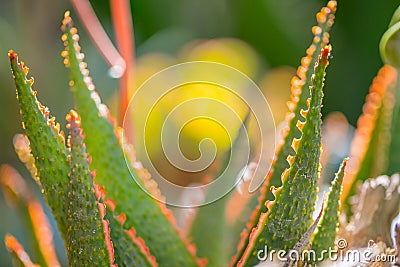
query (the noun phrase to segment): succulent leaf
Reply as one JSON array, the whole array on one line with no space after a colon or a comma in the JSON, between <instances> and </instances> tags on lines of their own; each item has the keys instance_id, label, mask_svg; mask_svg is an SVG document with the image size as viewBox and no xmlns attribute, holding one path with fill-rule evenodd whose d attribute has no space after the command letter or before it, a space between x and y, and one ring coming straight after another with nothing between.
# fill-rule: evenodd
<instances>
[{"instance_id":1,"label":"succulent leaf","mask_svg":"<svg viewBox=\"0 0 400 267\"><path fill-rule=\"evenodd\" d=\"M313 42L306 52L307 56L303 57L300 65L297 71L297 76L293 77L291 90L292 92L290 101L288 102L289 112L286 117L289 125L281 133L283 140L277 150L272 167L261 189L261 194L258 199L259 203L252 215L250 221L246 227L248 233L252 228L256 227L263 213L267 212L268 208L265 204L269 201L274 200L274 195L270 189L273 188L278 188L282 186L281 176L289 166L287 158L294 155L294 151L292 147L293 140L300 138L301 132L297 126L298 121L302 118L301 111L307 109L307 100L310 95L309 87L312 86L311 78L313 74L313 68L317 62L319 57L319 51L327 45L329 41L329 33L334 21L337 3L336 1L329 1L326 6L321 9L316 16L318 25L313 27L312 31L314 35ZM241 240L239 244L240 255L249 243L250 235L243 231Z\"/></svg>"},{"instance_id":2,"label":"succulent leaf","mask_svg":"<svg viewBox=\"0 0 400 267\"><path fill-rule=\"evenodd\" d=\"M388 30L384 34L381 39L380 44L380 51L383 62L392 65L398 72L400 68L400 53L399 55L400 47L399 31L400 29L400 6L395 12L392 18ZM389 148L389 152L388 167L387 174L390 175L400 171L400 135L398 134L400 130L400 88L399 79L397 76L397 83L395 89L393 93L394 95L395 103L393 108L391 126L391 138Z\"/></svg>"},{"instance_id":3,"label":"succulent leaf","mask_svg":"<svg viewBox=\"0 0 400 267\"><path fill-rule=\"evenodd\" d=\"M145 244L144 240L136 236L136 231L132 228L128 230L124 229L124 224L126 220L126 216L122 213L116 217L114 214L115 202L109 199L107 201L107 207L104 220L107 221L110 228L110 238L111 238L115 255L115 264L118 266L158 266L158 265L154 256L150 254L150 250ZM102 198L105 198L105 191L99 187L98 191Z\"/></svg>"},{"instance_id":4,"label":"succulent leaf","mask_svg":"<svg viewBox=\"0 0 400 267\"><path fill-rule=\"evenodd\" d=\"M384 34L381 39L379 47L382 59L384 63L392 65L396 68L400 68L400 57L399 53L400 43L398 32L400 29L400 6L395 12L389 24L388 30Z\"/></svg>"},{"instance_id":5,"label":"succulent leaf","mask_svg":"<svg viewBox=\"0 0 400 267\"><path fill-rule=\"evenodd\" d=\"M230 217L228 213L233 194L229 193L218 201L199 208L189 234L198 248L198 254L208 260L198 260L194 247L178 228L171 212L162 201L155 201L148 192L157 195L156 199L163 199L155 181L136 159L131 146L121 143L122 129L116 127L106 106L102 104L90 77L78 43L79 37L68 11L64 17L62 26L65 49L62 53L65 65L70 69L71 77L70 85L74 94L76 106L82 117L72 110L67 116L70 135L66 146L64 134L46 107L39 103L32 88L33 78L27 79L28 69L11 49L8 54L16 86L23 126L27 136L17 135L14 139L15 150L39 185L53 213L66 246L70 266L129 266L204 266L225 266L232 253L230 243L236 243L238 229L244 229L244 220L235 220L240 216L248 218L244 206L253 210L251 219L240 236L237 255L232 258L231 266L254 266L260 262L259 255L265 248L300 253L311 243L313 252L318 258L299 263L288 256L282 266L319 264L326 249L333 247L336 235L346 239L348 248L361 248L371 240L379 240L376 253L399 256L400 226L395 225L393 238L390 225L400 212L400 86L398 72L400 68L400 6L396 11L380 44L381 55L385 63L372 83L352 144L349 161L345 158L332 182L326 206L324 201L317 218L313 220L320 174L321 134L321 111L325 73L330 57L329 33L336 12L336 0L332 0L316 15L318 25L312 28L314 38L292 82L291 98L288 104L289 112L286 117L288 125L281 133L282 138L258 198L248 195L240 209ZM24 217L33 239L34 260L43 266L59 266L52 240L51 228L39 203L17 172L4 164L0 169L0 185L8 203L16 205ZM15 266L40 266L33 263L21 244L12 236L8 235L4 239ZM235 161L244 155L233 155L233 168L226 173L226 183L246 171ZM349 223L342 221L339 229L339 211L341 207L350 208L350 196L354 215ZM241 129L231 149L242 151ZM397 251L385 245L397 245ZM210 191L204 196L213 195L216 191ZM380 176L374 179L366 178Z\"/></svg>"},{"instance_id":6,"label":"succulent leaf","mask_svg":"<svg viewBox=\"0 0 400 267\"><path fill-rule=\"evenodd\" d=\"M102 220L98 207L98 203L95 197L93 185L93 175L90 171L88 160L80 126L80 119L78 115L75 111L71 110L66 118L69 123L67 127L70 131L70 136L68 142L71 150L70 161L70 165L71 169L68 195L67 232L67 253L70 266L85 265L92 265L95 263L100 266L107 266L111 261L107 250L105 235L103 231Z\"/></svg>"},{"instance_id":7,"label":"succulent leaf","mask_svg":"<svg viewBox=\"0 0 400 267\"><path fill-rule=\"evenodd\" d=\"M267 187L261 200L262 205L258 215L262 212L266 212L265 201L275 199L268 189L272 186L277 188L281 186L281 175L289 166L287 161L287 157L294 154L292 146L293 140L299 138L301 134L296 124L302 117L301 110L307 110L307 100L310 96L310 92L309 88L312 84L313 69L318 60L319 53L329 42L329 32L333 24L337 5L336 1L329 1L327 5L320 10L316 16L318 25L313 27L312 31L314 35L313 42L306 52L307 56L303 57L300 65L297 70L297 76L293 77L291 82L292 86L291 89L292 94L288 103L289 113L285 116L289 126L282 131L283 142L277 151L275 160L272 167L273 169L266 181Z\"/></svg>"},{"instance_id":8,"label":"succulent leaf","mask_svg":"<svg viewBox=\"0 0 400 267\"><path fill-rule=\"evenodd\" d=\"M343 192L341 198L342 202L349 203L349 197L354 195L358 181L364 181L370 177L375 177L386 172L389 160L388 154L390 146L391 135L395 139L397 138L391 132L390 127L392 118L394 91L397 78L397 71L392 67L388 65L384 65L379 71L371 86L363 108L363 114L358 118L357 127L351 146L349 164L349 168L345 175L343 183Z\"/></svg>"},{"instance_id":9,"label":"succulent leaf","mask_svg":"<svg viewBox=\"0 0 400 267\"><path fill-rule=\"evenodd\" d=\"M190 230L190 236L197 248L198 256L207 258L207 266L226 266L229 262L229 248L227 247L229 243L230 235L232 235L231 228L228 224L226 218L226 211L225 213L227 202L232 196L233 190L213 203L197 208L197 212ZM227 156L225 161L232 160L231 165L232 167L227 171L223 170L217 175L218 179L223 179L227 182L231 182L233 178L237 177L241 172L241 168L240 163L249 159L242 157L247 157L246 152L242 155L240 154L232 155L232 151L245 151L244 147L248 145L246 141L245 127L248 123L250 117L250 113L248 113L243 121L243 125L239 129L238 134L227 154L233 156ZM215 195L215 192L206 192L205 198ZM225 173L223 177L219 177L221 173ZM226 166L229 162L226 162L222 165ZM214 240L213 242L209 242L209 240ZM209 229L206 231L203 229Z\"/></svg>"},{"instance_id":10,"label":"succulent leaf","mask_svg":"<svg viewBox=\"0 0 400 267\"><path fill-rule=\"evenodd\" d=\"M10 235L6 235L5 239L5 243L6 247L11 255L13 261L13 265L16 267L39 267L39 265L35 264L31 261L29 256L25 251L22 245L18 242L16 238Z\"/></svg>"},{"instance_id":11,"label":"succulent leaf","mask_svg":"<svg viewBox=\"0 0 400 267\"><path fill-rule=\"evenodd\" d=\"M33 245L33 255L37 262L42 266L61 266L58 261L53 243L53 231L40 203L29 186L17 171L9 165L2 165L0 168L0 186L6 199L8 204L17 208L23 219L23 222L26 226L27 230L25 234L29 237L28 239Z\"/></svg>"},{"instance_id":12,"label":"succulent leaf","mask_svg":"<svg viewBox=\"0 0 400 267\"><path fill-rule=\"evenodd\" d=\"M112 240L115 254L115 263L119 266L144 266L158 266L155 260L154 256L150 255L149 250L144 244L143 240L136 237L136 234L132 227L130 230L125 230L121 224L115 218L111 216L107 209L106 217L110 224L111 231L110 235Z\"/></svg>"},{"instance_id":13,"label":"succulent leaf","mask_svg":"<svg viewBox=\"0 0 400 267\"><path fill-rule=\"evenodd\" d=\"M400 128L400 86L398 78L397 83L395 90L395 103L392 114L391 133L391 139L389 147L389 165L387 170L387 174L390 175L400 172L400 134L399 136Z\"/></svg>"},{"instance_id":14,"label":"succulent leaf","mask_svg":"<svg viewBox=\"0 0 400 267\"><path fill-rule=\"evenodd\" d=\"M314 210L314 206L317 196L317 184L320 168L319 163L321 139L320 130L321 132L321 105L323 94L322 90L325 72L327 66L331 48L329 45L322 49L317 63L314 68L314 74L312 77L311 95L310 99L307 103L308 109L301 112L304 122L299 120L297 124L298 129L302 134L301 139L295 139L292 144L293 149L297 155L293 156L289 155L287 159L290 166L282 175L282 180L283 186L277 189L271 188L275 196L275 201L270 201L264 204L269 208L267 212L261 214L260 218L257 225L250 231L248 244L243 250L239 251L238 257L235 259L237 266L252 266L258 263L257 255L257 251L262 250L266 244L270 249L282 249L287 250L291 249L312 224L312 214Z\"/></svg>"},{"instance_id":15,"label":"succulent leaf","mask_svg":"<svg viewBox=\"0 0 400 267\"><path fill-rule=\"evenodd\" d=\"M66 229L67 201L68 182L69 164L67 160L67 151L65 145L63 132L60 132L60 127L58 123L55 123L55 118L50 116L49 110L40 103L36 98L36 93L31 87L33 83L33 78L27 79L28 68L22 62L18 62L18 56L11 49L8 54L17 90L17 96L20 106L24 128L28 137L30 142L31 152L35 160L35 165L37 169L38 178L43 188L43 192L47 201L58 224L61 233L65 238Z\"/></svg>"},{"instance_id":16,"label":"succulent leaf","mask_svg":"<svg viewBox=\"0 0 400 267\"><path fill-rule=\"evenodd\" d=\"M100 98L94 90L94 86L88 74L78 42L79 37L76 28L72 27L72 20L67 11L61 27L64 32L62 39L67 49L63 53L65 63L71 70L71 82L77 107L82 119L82 127L86 136L85 142L89 153L93 158L92 165L97 171L96 182L103 186L108 193L107 197L118 200L115 213L126 213L126 229L133 227L137 230L137 234L149 245L160 264L168 266L196 266L202 263L194 255L193 250L182 239L173 221L171 212L166 209L164 205L155 201L137 185L131 175L145 179L143 183L147 188L154 187L154 181L148 180L148 173L141 168L137 168L137 172L131 174L124 156L124 152L112 124L109 119L108 111L105 105L101 103Z\"/></svg>"},{"instance_id":17,"label":"succulent leaf","mask_svg":"<svg viewBox=\"0 0 400 267\"><path fill-rule=\"evenodd\" d=\"M226 247L228 231L224 215L225 215L225 211L226 195L224 197L210 204L198 208L197 215L194 219L190 232L190 236L196 246L199 257L205 257L207 260L207 266L225 266L229 261ZM210 240L214 240L211 243Z\"/></svg>"},{"instance_id":18,"label":"succulent leaf","mask_svg":"<svg viewBox=\"0 0 400 267\"><path fill-rule=\"evenodd\" d=\"M326 253L322 254L322 251L334 247L335 240L338 229L339 223L339 211L340 197L342 190L342 184L345 168L348 160L349 159L345 158L340 166L339 170L336 174L335 178L332 182L328 197L327 203L323 211L323 216L320 225L319 225L315 234L312 238L312 248L316 255L318 255L318 260L320 260L319 255L325 255L323 256L327 257Z\"/></svg>"},{"instance_id":19,"label":"succulent leaf","mask_svg":"<svg viewBox=\"0 0 400 267\"><path fill-rule=\"evenodd\" d=\"M104 232L106 236L107 248L109 251L111 266L158 266L154 256L150 254L149 248L145 245L144 241L136 236L136 231L132 228L128 230L124 229L124 224L126 220L126 215L122 213L117 216L115 214L116 201L110 199L106 199L106 193L103 187L97 184L94 184L94 190L99 209L101 215ZM106 203L102 203L105 199Z\"/></svg>"},{"instance_id":20,"label":"succulent leaf","mask_svg":"<svg viewBox=\"0 0 400 267\"><path fill-rule=\"evenodd\" d=\"M286 258L286 262L282 263L282 267L286 267L295 266L294 264L296 263L297 259L291 259L290 254L292 252L296 252L297 255L300 255L303 251L309 244L313 233L317 227L321 218L323 214L324 208L324 203L323 201L321 208L321 209L317 217L314 221L313 223L303 235L293 248L291 250Z\"/></svg>"}]
</instances>

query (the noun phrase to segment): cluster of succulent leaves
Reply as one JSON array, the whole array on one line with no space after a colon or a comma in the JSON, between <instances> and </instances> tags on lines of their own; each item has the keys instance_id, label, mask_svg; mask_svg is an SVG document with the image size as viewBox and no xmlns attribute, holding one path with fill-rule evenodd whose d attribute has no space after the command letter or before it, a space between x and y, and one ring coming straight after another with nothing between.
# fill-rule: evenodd
<instances>
[{"instance_id":1,"label":"cluster of succulent leaves","mask_svg":"<svg viewBox=\"0 0 400 267\"><path fill-rule=\"evenodd\" d=\"M276 151L272 167L262 187L251 202L256 204L247 224L231 229L229 238L237 243L233 250L224 246L228 237L221 232L226 225L223 211L231 194L213 204L199 209L187 237L180 231L171 213L163 203L157 202L141 189L142 186L156 194L158 189L147 173L136 160L120 142L121 130L116 126L95 90L78 44L79 38L68 11L64 17L62 27L65 49L62 53L65 65L69 68L71 76L70 86L74 95L76 111L72 109L67 116L69 133L67 139L48 110L36 99L36 91L32 90L33 78L27 79L28 69L12 50L8 54L16 86L23 124L29 143L29 150L24 153L34 160L24 160L33 172L52 211L60 233L65 242L68 259L71 266L107 265L130 266L252 266L258 264L257 252L265 248L302 251L309 243L317 253L334 246L339 222L339 211L348 208L347 201L354 191L355 184L373 175L392 174L400 170L400 138L398 134L400 125L400 90L396 89L398 61L398 41L393 29L383 40L384 59L395 66L384 66L387 70L380 79L384 88L378 90L379 98L367 99L367 103L375 101L365 112L370 122L359 125L360 137L355 142L364 146L349 156L356 158L359 167L345 176L346 158L333 180L331 188L317 219L313 221L320 171L321 137L321 110L325 72L330 59L329 31L333 23L337 1L330 1L317 15L318 26L313 27L314 38L292 82L292 91L287 118L288 125L282 133L282 140ZM35 260L42 266L54 266L58 264L50 244L43 248L43 236L34 235L37 245ZM35 266L14 237L6 236L6 244L17 266ZM15 181L7 183L1 178L2 183L20 199L21 205L27 211L35 200L23 196L17 174L9 170L0 172L1 176L12 176ZM33 228L38 227L37 222L47 225L45 219L36 219L28 215ZM133 174L143 185L137 185L132 178ZM396 17L391 23L391 28L397 25ZM211 211L215 216L214 220L208 219ZM382 140L383 133L390 137ZM371 94L376 93L376 89L371 88ZM376 166L375 162L388 164ZM342 181L346 187L342 193ZM131 159L126 163L125 156Z\"/></svg>"}]
</instances>

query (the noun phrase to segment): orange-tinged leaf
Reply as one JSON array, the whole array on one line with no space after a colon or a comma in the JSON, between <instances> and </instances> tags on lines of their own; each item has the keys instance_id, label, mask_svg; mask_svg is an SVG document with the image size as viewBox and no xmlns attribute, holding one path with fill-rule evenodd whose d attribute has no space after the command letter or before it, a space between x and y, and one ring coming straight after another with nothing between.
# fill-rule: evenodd
<instances>
[{"instance_id":1,"label":"orange-tinged leaf","mask_svg":"<svg viewBox=\"0 0 400 267\"><path fill-rule=\"evenodd\" d=\"M390 127L394 103L393 92L397 79L397 71L392 67L388 65L384 65L379 71L370 88L369 94L366 98L366 102L363 107L363 114L358 118L357 127L351 146L348 168L343 181L343 192L341 196L341 203L347 201L349 197L355 193L355 186L358 181L364 181L369 178L377 176L386 171L388 160L388 156L389 142L391 138L390 133Z\"/></svg>"},{"instance_id":2,"label":"orange-tinged leaf","mask_svg":"<svg viewBox=\"0 0 400 267\"><path fill-rule=\"evenodd\" d=\"M33 263L30 258L28 254L25 251L23 247L18 241L16 238L10 235L6 235L5 240L5 245L6 247L9 251L11 255L13 260L13 264L16 266L29 267L41 267L38 265Z\"/></svg>"},{"instance_id":3,"label":"orange-tinged leaf","mask_svg":"<svg viewBox=\"0 0 400 267\"><path fill-rule=\"evenodd\" d=\"M43 192L47 202L51 209L61 233L65 238L66 220L66 196L68 180L69 165L67 159L67 151L65 145L65 140L64 133L60 131L59 126L55 121L54 117L51 117L48 108L42 105L36 98L36 92L31 88L33 79L27 79L28 68L23 63L18 61L18 56L14 51L10 50L8 54L17 90L17 98L19 102L23 123L30 145L31 153L35 160L35 166L37 169L37 174L35 178L39 181L43 189Z\"/></svg>"},{"instance_id":4,"label":"orange-tinged leaf","mask_svg":"<svg viewBox=\"0 0 400 267\"><path fill-rule=\"evenodd\" d=\"M30 241L33 242L34 252L38 262L45 266L61 266L57 259L55 248L53 244L53 231L40 203L28 185L15 169L8 165L2 165L0 168L0 186L3 191L7 201L9 204L17 206L23 218L27 218L24 221L28 229L27 235L30 237Z\"/></svg>"},{"instance_id":5,"label":"orange-tinged leaf","mask_svg":"<svg viewBox=\"0 0 400 267\"><path fill-rule=\"evenodd\" d=\"M119 141L118 134L110 118L107 107L101 101L99 96L94 89L94 85L83 60L84 56L78 43L77 29L73 25L69 12L66 12L62 23L63 37L66 52L65 65L71 69L71 83L75 98L77 109L82 119L82 127L86 136L85 141L88 151L92 157L92 165L97 171L96 182L105 188L108 198L115 199L118 203L115 208L117 213L124 213L126 217L125 228L135 227L139 237L143 238L152 249L152 253L156 256L160 264L173 265L197 266L203 264L193 253L192 247L187 245L188 241L183 240L170 211L166 208L164 203L156 202L142 189L152 190L156 189L155 182L149 179L149 175L145 172L140 163L134 162L137 166L131 168L127 165L133 163L129 160L125 159L126 154ZM147 174L145 178L141 180L143 174Z\"/></svg>"}]
</instances>

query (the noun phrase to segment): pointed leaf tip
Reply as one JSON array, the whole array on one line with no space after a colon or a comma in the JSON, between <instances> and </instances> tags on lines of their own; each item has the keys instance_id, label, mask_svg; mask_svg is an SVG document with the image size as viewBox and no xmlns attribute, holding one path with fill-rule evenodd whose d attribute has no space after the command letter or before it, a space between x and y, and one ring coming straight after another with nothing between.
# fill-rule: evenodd
<instances>
[{"instance_id":1,"label":"pointed leaf tip","mask_svg":"<svg viewBox=\"0 0 400 267\"><path fill-rule=\"evenodd\" d=\"M78 264L89 265L97 264L103 266L110 264L112 266L114 262L113 253L109 245L111 241L104 225L102 210L104 207L104 203L99 203L93 186L93 181L94 177L91 172L87 156L85 145L83 141L82 129L79 127L80 121L79 115L72 109L66 117L69 124L67 125L70 131L70 135L68 139L68 144L70 148L70 170L69 177L68 206L67 221L68 225L67 230L67 254L71 265L73 266Z\"/></svg>"},{"instance_id":2,"label":"pointed leaf tip","mask_svg":"<svg viewBox=\"0 0 400 267\"><path fill-rule=\"evenodd\" d=\"M63 31L62 39L65 45L64 62L71 72L71 84L75 99L76 107L82 119L82 127L86 135L85 142L89 153L93 156L92 165L97 171L96 181L105 188L108 198L117 200L116 213L122 213L126 214L125 228L134 227L139 235L149 246L157 259L167 265L176 266L198 266L197 258L192 254L190 249L180 235L178 229L173 222L172 212L168 211L163 203L156 202L145 193L132 179L132 175L136 175L136 181L155 189L155 182L150 180L150 176L138 162L134 162L132 174L127 164L131 164L125 157L118 134L110 117L108 109L102 102L96 91L85 62L83 60L84 56L78 43L79 37L77 33L77 29L72 27L72 19L67 13L61 27ZM118 177L118 179L110 179L110 177ZM135 206L129 205L134 202Z\"/></svg>"},{"instance_id":3,"label":"pointed leaf tip","mask_svg":"<svg viewBox=\"0 0 400 267\"><path fill-rule=\"evenodd\" d=\"M343 160L342 165L344 169L346 167L349 160L349 157L347 157Z\"/></svg>"},{"instance_id":4,"label":"pointed leaf tip","mask_svg":"<svg viewBox=\"0 0 400 267\"><path fill-rule=\"evenodd\" d=\"M317 231L314 235L312 239L312 248L316 255L323 255L323 259L312 259L310 263L315 264L327 258L328 257L321 252L329 248L334 247L335 239L338 230L339 222L339 217L340 197L342 190L342 184L346 166L349 158L345 158L340 166L338 171L335 176L335 179L332 181L326 205L323 210L324 212L322 220L319 226Z\"/></svg>"},{"instance_id":5,"label":"pointed leaf tip","mask_svg":"<svg viewBox=\"0 0 400 267\"><path fill-rule=\"evenodd\" d=\"M13 50L9 50L8 55L9 59L12 60L17 59L18 61L18 56Z\"/></svg>"},{"instance_id":6,"label":"pointed leaf tip","mask_svg":"<svg viewBox=\"0 0 400 267\"><path fill-rule=\"evenodd\" d=\"M70 112L66 115L66 119L69 123L73 123L77 125L79 128L80 126L81 120L79 114L74 110L70 110ZM71 126L67 126L67 128L69 127Z\"/></svg>"},{"instance_id":7,"label":"pointed leaf tip","mask_svg":"<svg viewBox=\"0 0 400 267\"><path fill-rule=\"evenodd\" d=\"M328 60L331 54L332 48L332 46L331 45L327 45L323 48L322 49L321 54L319 56L319 61L321 61L326 64L328 63Z\"/></svg>"},{"instance_id":8,"label":"pointed leaf tip","mask_svg":"<svg viewBox=\"0 0 400 267\"><path fill-rule=\"evenodd\" d=\"M65 18L71 17L70 16L70 12L68 9L66 12L65 10L64 17Z\"/></svg>"},{"instance_id":9,"label":"pointed leaf tip","mask_svg":"<svg viewBox=\"0 0 400 267\"><path fill-rule=\"evenodd\" d=\"M72 19L70 15L70 11L68 10L66 11L65 11L63 20L62 21L61 30L63 31L67 30L66 29L67 24L68 26L72 26ZM67 40L62 40L65 41Z\"/></svg>"},{"instance_id":10,"label":"pointed leaf tip","mask_svg":"<svg viewBox=\"0 0 400 267\"><path fill-rule=\"evenodd\" d=\"M286 145L291 147L292 151L286 151L286 165L290 166L279 172L282 185L271 193L276 200L271 201L267 198L263 203L265 212L261 212L255 224L253 220L252 230L247 232L247 240L240 245L239 252L234 261L241 266L252 266L260 261L256 256L257 251L265 246L275 249L291 249L313 223L312 217L315 202L317 198L317 182L319 175L319 165L321 138L321 106L322 102L325 71L329 63L329 58L331 51L331 45L326 45L321 48L314 67L314 73L307 78L308 88L309 96L303 103L303 107L296 112L294 119L291 138L286 140ZM301 130L296 127L298 119L306 122ZM293 129L297 131L301 138L297 143ZM269 188L275 184L268 184ZM265 200L265 195L260 199Z\"/></svg>"},{"instance_id":11,"label":"pointed leaf tip","mask_svg":"<svg viewBox=\"0 0 400 267\"><path fill-rule=\"evenodd\" d=\"M22 125L29 139L29 145L33 156L35 160L35 165L37 169L37 177L40 177L40 182L47 202L51 208L61 233L64 237L66 226L65 222L66 208L66 203L65 199L67 190L69 166L67 160L67 151L65 145L65 137L54 117L51 117L49 109L41 104L36 97L36 93L32 88L33 79L27 80L26 76L29 70L22 61L19 62L15 52L9 50L10 63L14 80L17 90L17 100L18 98L23 123Z\"/></svg>"}]
</instances>

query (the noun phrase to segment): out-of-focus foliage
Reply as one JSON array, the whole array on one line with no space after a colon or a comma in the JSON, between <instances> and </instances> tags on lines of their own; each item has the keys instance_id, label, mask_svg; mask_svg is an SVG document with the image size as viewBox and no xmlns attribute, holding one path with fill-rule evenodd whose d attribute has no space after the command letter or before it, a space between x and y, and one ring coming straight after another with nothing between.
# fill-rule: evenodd
<instances>
[{"instance_id":1,"label":"out-of-focus foliage","mask_svg":"<svg viewBox=\"0 0 400 267\"><path fill-rule=\"evenodd\" d=\"M314 22L313 14L324 1L276 1L268 0L251 2L243 0L226 1L172 1L152 0L143 2L139 1L132 1L132 11L135 28L138 58L137 84L131 86L135 88L151 74L173 63L196 59L209 59L229 64L239 69L260 83L265 95L273 97L277 104L273 109L275 118L279 121L283 118L284 102L289 94L290 77L312 35L310 29ZM398 3L394 1L378 1L366 4L361 0L339 3L340 7L331 40L335 45L334 59L326 81L330 89L325 93L323 114L338 110L344 113L354 126L371 78L381 64L377 48L381 34L386 29L390 16ZM59 41L59 19L64 10L70 8L68 2L43 0L34 1L0 1L0 51L7 51L11 48L24 52L24 57L34 68L31 73L35 76L35 82L40 85L40 95L43 101L50 106L57 118L63 118L72 104L72 98L68 90L68 78L59 55L62 45ZM2 115L0 119L0 163L6 162L21 167L14 154L11 142L15 133L21 132L18 120L15 115L18 111L10 77L8 63L3 55L0 60L0 89L2 93L0 104ZM106 101L115 106L116 81L105 75L107 67L85 35L81 33L81 43L85 46L86 58L91 64L91 74L96 82L98 90ZM0 214L12 213L2 223L7 231L16 232L19 240L24 241L22 234L14 224L17 220L0 195ZM105 1L91 1L109 35L112 35L109 8ZM189 144L203 138L195 132L188 130L186 134ZM3 254L6 250L0 243L0 266L9 264L8 257ZM226 141L222 136L220 141L221 147L225 147ZM220 138L220 132L215 128L214 136ZM0 236L4 235L3 226L0 230ZM210 127L205 124L196 127ZM65 121L59 120L63 126ZM28 253L33 249L28 247Z\"/></svg>"}]
</instances>

